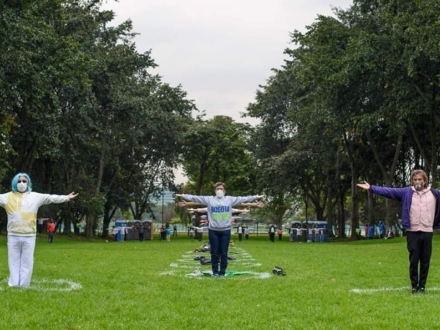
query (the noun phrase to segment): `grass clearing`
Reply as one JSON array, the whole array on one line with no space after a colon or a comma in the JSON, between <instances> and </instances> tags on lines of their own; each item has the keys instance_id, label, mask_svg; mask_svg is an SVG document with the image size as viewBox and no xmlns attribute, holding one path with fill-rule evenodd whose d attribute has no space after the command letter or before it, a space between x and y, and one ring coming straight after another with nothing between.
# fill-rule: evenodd
<instances>
[{"instance_id":1,"label":"grass clearing","mask_svg":"<svg viewBox=\"0 0 440 330\"><path fill-rule=\"evenodd\" d=\"M177 238L172 238L170 243L156 240L143 242L87 242L56 236L53 244L48 244L44 236L37 239L33 279L29 289L16 289L7 287L6 279L8 275L6 237L0 236L0 294L2 298L0 319L3 329L225 329L393 329L431 329L440 327L437 302L440 297L440 236L434 236L433 253L426 294L411 295L408 274L408 257L405 238L339 243L292 243L287 241L271 243L266 236L251 237L249 241L236 242L236 247L230 249L230 255L238 259L229 263L229 271L251 271L252 274L220 279L187 276L197 267L201 270L209 270L211 266L202 266L192 258L203 253L192 252L201 242L189 240L183 233ZM271 275L273 266L281 266L287 273L285 277Z\"/></svg>"}]
</instances>

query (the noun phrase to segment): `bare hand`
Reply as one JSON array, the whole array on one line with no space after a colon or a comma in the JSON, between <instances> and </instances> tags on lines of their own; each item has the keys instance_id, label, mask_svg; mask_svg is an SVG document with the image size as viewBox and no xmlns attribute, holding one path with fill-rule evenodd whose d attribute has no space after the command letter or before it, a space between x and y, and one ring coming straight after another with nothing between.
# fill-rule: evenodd
<instances>
[{"instance_id":1,"label":"bare hand","mask_svg":"<svg viewBox=\"0 0 440 330\"><path fill-rule=\"evenodd\" d=\"M368 190L370 189L370 184L368 182L364 181L364 183L358 183L357 186L363 189Z\"/></svg>"},{"instance_id":2,"label":"bare hand","mask_svg":"<svg viewBox=\"0 0 440 330\"><path fill-rule=\"evenodd\" d=\"M72 192L68 195L69 200L75 199L78 195L78 193L74 194L76 193Z\"/></svg>"},{"instance_id":3,"label":"bare hand","mask_svg":"<svg viewBox=\"0 0 440 330\"><path fill-rule=\"evenodd\" d=\"M180 201L179 203L178 201L178 206L181 207L185 207L187 203L185 202L187 201Z\"/></svg>"}]
</instances>

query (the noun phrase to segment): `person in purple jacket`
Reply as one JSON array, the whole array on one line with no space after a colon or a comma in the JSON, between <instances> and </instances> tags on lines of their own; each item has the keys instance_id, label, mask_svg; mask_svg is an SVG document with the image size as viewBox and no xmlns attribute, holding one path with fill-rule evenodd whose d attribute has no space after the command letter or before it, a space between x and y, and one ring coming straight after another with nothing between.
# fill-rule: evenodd
<instances>
[{"instance_id":1,"label":"person in purple jacket","mask_svg":"<svg viewBox=\"0 0 440 330\"><path fill-rule=\"evenodd\" d=\"M411 172L411 187L396 188L382 187L371 185L367 182L356 185L362 188L368 190L377 195L402 202L402 226L406 230L407 242L407 247L409 254L409 272L412 289L412 293L420 292L424 293L429 270L432 247L433 228L439 225L440 221L440 190L428 188L428 178L426 173L422 170L418 169Z\"/></svg>"},{"instance_id":2,"label":"person in purple jacket","mask_svg":"<svg viewBox=\"0 0 440 330\"><path fill-rule=\"evenodd\" d=\"M228 260L227 256L231 236L232 218L232 207L239 204L256 201L255 200L266 197L264 195L260 195L239 197L225 196L226 190L226 185L222 182L218 182L214 185L214 189L216 196L201 196L185 194L176 194L176 197L181 197L186 201L195 202L207 206L208 223L209 229L208 235L209 237L212 267L213 276L225 276ZM220 271L219 268L219 262L220 264Z\"/></svg>"}]
</instances>

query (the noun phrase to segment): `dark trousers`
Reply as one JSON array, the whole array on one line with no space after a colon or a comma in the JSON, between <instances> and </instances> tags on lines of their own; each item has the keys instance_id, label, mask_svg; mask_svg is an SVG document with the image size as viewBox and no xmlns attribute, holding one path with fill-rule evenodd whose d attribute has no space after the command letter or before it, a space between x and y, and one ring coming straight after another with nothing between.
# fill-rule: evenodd
<instances>
[{"instance_id":1,"label":"dark trousers","mask_svg":"<svg viewBox=\"0 0 440 330\"><path fill-rule=\"evenodd\" d=\"M238 236L240 243L242 240L243 234L239 233Z\"/></svg>"},{"instance_id":2,"label":"dark trousers","mask_svg":"<svg viewBox=\"0 0 440 330\"><path fill-rule=\"evenodd\" d=\"M432 250L432 244L433 232L422 232L420 231L416 232L406 231L407 239L407 247L409 254L409 273L412 287L425 287L428 275Z\"/></svg>"},{"instance_id":3,"label":"dark trousers","mask_svg":"<svg viewBox=\"0 0 440 330\"><path fill-rule=\"evenodd\" d=\"M210 245L211 259L212 270L213 274L225 275L228 263L228 251L231 234L230 230L221 231L217 231L209 229L209 233L208 233ZM219 269L219 262L220 264L220 272Z\"/></svg>"},{"instance_id":4,"label":"dark trousers","mask_svg":"<svg viewBox=\"0 0 440 330\"><path fill-rule=\"evenodd\" d=\"M53 232L49 232L48 235L48 242L51 243L53 242L54 233Z\"/></svg>"},{"instance_id":5,"label":"dark trousers","mask_svg":"<svg viewBox=\"0 0 440 330\"><path fill-rule=\"evenodd\" d=\"M272 243L273 241L274 243L275 233L269 233L270 240Z\"/></svg>"}]
</instances>

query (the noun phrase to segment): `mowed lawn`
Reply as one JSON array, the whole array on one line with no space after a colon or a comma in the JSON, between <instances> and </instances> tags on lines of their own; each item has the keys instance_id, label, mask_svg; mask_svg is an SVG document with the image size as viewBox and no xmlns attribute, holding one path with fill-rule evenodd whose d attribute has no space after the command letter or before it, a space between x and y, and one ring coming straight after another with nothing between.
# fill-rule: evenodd
<instances>
[{"instance_id":1,"label":"mowed lawn","mask_svg":"<svg viewBox=\"0 0 440 330\"><path fill-rule=\"evenodd\" d=\"M408 276L408 256L404 238L353 242L307 243L293 243L286 241L271 243L265 235L251 237L249 241L240 242L234 237L237 246L230 249L230 256L237 259L229 263L229 271L249 271L250 273L221 279L189 276L197 266L201 270L209 270L211 266L203 266L192 258L204 254L192 252L201 245L180 232L178 238L172 238L170 243L157 240L141 242L106 242L99 240L87 242L74 238L56 236L53 244L48 244L43 236L37 239L33 280L30 289L8 288L6 281L8 275L6 239L5 235L0 236L0 323L2 329L433 329L440 328L440 236L434 236L433 255L426 293L411 295ZM273 266L280 266L287 272L286 276L271 275Z\"/></svg>"}]
</instances>

